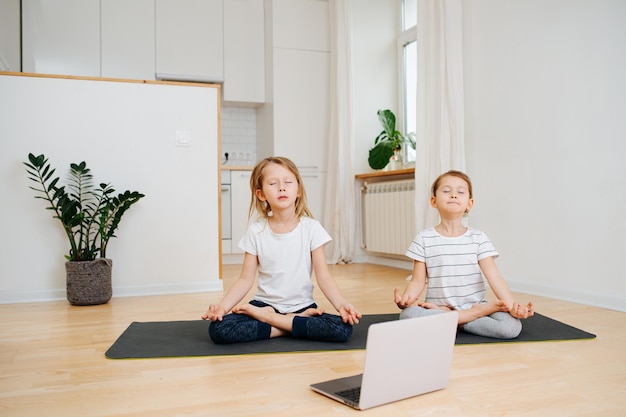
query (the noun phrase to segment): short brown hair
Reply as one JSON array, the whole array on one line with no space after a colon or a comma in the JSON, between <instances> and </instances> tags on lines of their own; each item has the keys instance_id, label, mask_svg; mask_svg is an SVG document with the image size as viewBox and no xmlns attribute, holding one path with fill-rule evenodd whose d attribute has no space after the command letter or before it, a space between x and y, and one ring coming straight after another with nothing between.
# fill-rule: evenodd
<instances>
[{"instance_id":1,"label":"short brown hair","mask_svg":"<svg viewBox=\"0 0 626 417\"><path fill-rule=\"evenodd\" d=\"M451 176L459 178L463 180L467 183L468 187L469 197L473 199L473 194L472 185L471 181L468 175L460 171L454 170L449 170L438 177L434 182L431 190L432 196L436 196L436 192L440 185L442 179L447 176Z\"/></svg>"}]
</instances>

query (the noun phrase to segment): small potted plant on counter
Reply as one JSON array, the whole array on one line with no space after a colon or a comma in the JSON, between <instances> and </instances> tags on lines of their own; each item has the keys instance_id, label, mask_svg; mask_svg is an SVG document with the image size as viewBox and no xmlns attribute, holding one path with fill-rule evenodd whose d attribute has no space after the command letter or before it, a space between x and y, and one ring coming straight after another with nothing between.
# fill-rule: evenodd
<instances>
[{"instance_id":1,"label":"small potted plant on counter","mask_svg":"<svg viewBox=\"0 0 626 417\"><path fill-rule=\"evenodd\" d=\"M31 153L28 157L28 162L24 162L29 179L36 183L36 187L29 187L37 193L36 198L45 200L48 204L47 209L53 211L53 217L60 221L69 241L70 249L66 259L67 298L71 305L92 305L108 303L112 296L112 284L111 280L112 260L106 258L106 249L109 241L115 234L124 213L145 195L135 191L127 191L114 196L115 191L109 184L101 183L98 188L94 187L92 174L84 161L78 164L70 163L70 174L67 186L60 186L58 177L53 177L55 171L43 154L36 156Z\"/></svg>"},{"instance_id":2,"label":"small potted plant on counter","mask_svg":"<svg viewBox=\"0 0 626 417\"><path fill-rule=\"evenodd\" d=\"M393 168L398 169L402 168L401 156L403 144L407 144L414 149L416 148L414 133L403 134L396 129L396 118L393 112L388 110L378 110L377 115L380 122L383 127L382 131L375 139L375 146L369 150L368 164L372 169L379 170L385 168L391 161L399 165Z\"/></svg>"}]
</instances>

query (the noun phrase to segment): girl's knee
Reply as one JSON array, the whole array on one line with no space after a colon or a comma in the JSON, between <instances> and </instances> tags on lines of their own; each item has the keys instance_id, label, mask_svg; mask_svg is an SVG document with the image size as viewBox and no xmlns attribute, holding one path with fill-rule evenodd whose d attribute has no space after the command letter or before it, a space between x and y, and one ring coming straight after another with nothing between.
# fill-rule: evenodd
<instances>
[{"instance_id":1,"label":"girl's knee","mask_svg":"<svg viewBox=\"0 0 626 417\"><path fill-rule=\"evenodd\" d=\"M490 316L486 316L478 319L471 322L465 323L462 327L466 332L482 336L500 339L514 339L520 335L522 328L522 324L520 320L510 316L510 314L501 312L503 313L495 313Z\"/></svg>"},{"instance_id":2,"label":"girl's knee","mask_svg":"<svg viewBox=\"0 0 626 417\"><path fill-rule=\"evenodd\" d=\"M269 339L271 334L272 327L268 324L256 320L244 315L234 314L228 314L223 317L222 321L217 321L210 323L208 331L209 335L212 341L217 344L226 344L248 342Z\"/></svg>"},{"instance_id":3,"label":"girl's knee","mask_svg":"<svg viewBox=\"0 0 626 417\"><path fill-rule=\"evenodd\" d=\"M305 317L298 316L294 318L293 324L292 335L297 338L333 342L345 342L349 340L352 334L353 329L352 325L343 322L342 317L326 314L321 315L323 316Z\"/></svg>"},{"instance_id":4,"label":"girl's knee","mask_svg":"<svg viewBox=\"0 0 626 417\"><path fill-rule=\"evenodd\" d=\"M512 321L505 326L501 326L501 333L500 338L505 339L513 339L518 337L521 332L522 328L522 322L518 319L514 319L516 320Z\"/></svg>"},{"instance_id":5,"label":"girl's knee","mask_svg":"<svg viewBox=\"0 0 626 417\"><path fill-rule=\"evenodd\" d=\"M493 317L494 316L500 325L499 328L499 338L504 339L513 339L519 336L522 330L522 324L521 320L514 317L507 313L501 312L499 313L494 313Z\"/></svg>"},{"instance_id":6,"label":"girl's knee","mask_svg":"<svg viewBox=\"0 0 626 417\"><path fill-rule=\"evenodd\" d=\"M423 307L417 306L412 306L402 310L399 316L399 319L407 319L428 316L438 314L445 312L443 310L435 309L428 309Z\"/></svg>"},{"instance_id":7,"label":"girl's knee","mask_svg":"<svg viewBox=\"0 0 626 417\"><path fill-rule=\"evenodd\" d=\"M414 306L410 307L408 307L402 310L399 316L399 319L407 319L419 317L421 314L420 307Z\"/></svg>"},{"instance_id":8,"label":"girl's knee","mask_svg":"<svg viewBox=\"0 0 626 417\"><path fill-rule=\"evenodd\" d=\"M336 333L336 337L334 341L343 343L348 341L351 337L353 332L353 326L342 322L341 325Z\"/></svg>"},{"instance_id":9,"label":"girl's knee","mask_svg":"<svg viewBox=\"0 0 626 417\"><path fill-rule=\"evenodd\" d=\"M234 343L230 336L232 332L231 329L232 326L226 324L222 321L216 321L210 323L208 330L209 335L212 341L217 344L225 344Z\"/></svg>"}]
</instances>

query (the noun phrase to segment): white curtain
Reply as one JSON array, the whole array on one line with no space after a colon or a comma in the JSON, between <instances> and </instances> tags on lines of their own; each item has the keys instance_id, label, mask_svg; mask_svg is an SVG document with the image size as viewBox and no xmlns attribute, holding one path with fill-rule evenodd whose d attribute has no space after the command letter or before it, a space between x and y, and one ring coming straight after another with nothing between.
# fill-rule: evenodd
<instances>
[{"instance_id":1,"label":"white curtain","mask_svg":"<svg viewBox=\"0 0 626 417\"><path fill-rule=\"evenodd\" d=\"M352 82L351 23L350 0L329 0L330 18L330 64L329 119L327 173L323 224L334 240L326 247L326 255L329 263L348 263L354 259L356 235L355 182L353 173L354 143L353 108L352 97L353 93Z\"/></svg>"},{"instance_id":2,"label":"white curtain","mask_svg":"<svg viewBox=\"0 0 626 417\"><path fill-rule=\"evenodd\" d=\"M430 205L430 187L438 175L450 169L465 171L464 129L464 113L462 27L462 0L418 0L417 38L418 42L418 66L416 154L415 174L416 184L416 224L418 231L438 224L438 214Z\"/></svg>"}]
</instances>

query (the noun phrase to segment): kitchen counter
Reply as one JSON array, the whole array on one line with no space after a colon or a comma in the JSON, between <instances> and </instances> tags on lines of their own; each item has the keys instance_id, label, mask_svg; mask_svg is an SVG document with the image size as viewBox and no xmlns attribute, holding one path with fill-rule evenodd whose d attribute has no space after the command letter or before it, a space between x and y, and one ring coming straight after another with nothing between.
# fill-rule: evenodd
<instances>
[{"instance_id":1,"label":"kitchen counter","mask_svg":"<svg viewBox=\"0 0 626 417\"><path fill-rule=\"evenodd\" d=\"M355 179L363 180L368 179L394 179L394 177L402 177L412 175L415 173L415 168L408 168L404 169L395 170L387 171L376 171L368 173L360 174L355 174Z\"/></svg>"}]
</instances>

